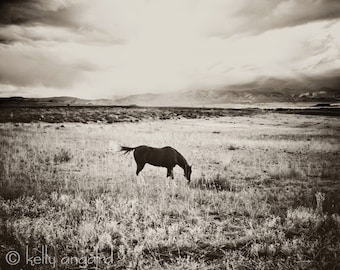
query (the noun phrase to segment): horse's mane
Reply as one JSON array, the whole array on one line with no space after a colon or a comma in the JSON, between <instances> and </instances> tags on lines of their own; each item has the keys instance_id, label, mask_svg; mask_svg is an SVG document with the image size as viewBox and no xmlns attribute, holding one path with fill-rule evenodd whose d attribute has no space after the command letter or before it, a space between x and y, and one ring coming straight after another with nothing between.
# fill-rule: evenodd
<instances>
[{"instance_id":1,"label":"horse's mane","mask_svg":"<svg viewBox=\"0 0 340 270\"><path fill-rule=\"evenodd\" d=\"M187 164L188 166L188 164L186 160L183 155L176 150L175 150L178 156L178 164L184 169Z\"/></svg>"}]
</instances>

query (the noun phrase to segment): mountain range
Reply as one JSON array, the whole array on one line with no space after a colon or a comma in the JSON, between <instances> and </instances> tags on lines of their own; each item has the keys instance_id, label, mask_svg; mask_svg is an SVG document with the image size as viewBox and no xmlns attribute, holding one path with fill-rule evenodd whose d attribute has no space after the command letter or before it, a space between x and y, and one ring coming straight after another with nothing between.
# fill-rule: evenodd
<instances>
[{"instance_id":1,"label":"mountain range","mask_svg":"<svg viewBox=\"0 0 340 270\"><path fill-rule=\"evenodd\" d=\"M206 90L194 90L183 92L162 93L156 94L150 93L146 94L132 95L115 99L99 99L91 100L65 96L61 97L37 98L26 98L20 97L0 98L0 104L28 104L51 105L68 105L72 106L91 105L114 105L161 106L202 106L230 104L238 104L251 105L267 103L340 103L340 88L321 87L316 89L302 88L289 88L275 89L267 87L261 87L249 89L228 89Z\"/></svg>"},{"instance_id":2,"label":"mountain range","mask_svg":"<svg viewBox=\"0 0 340 270\"><path fill-rule=\"evenodd\" d=\"M324 103L335 103L340 102L340 90L331 88L324 87L315 90L305 89L298 90L296 89L286 88L279 91L267 88L239 90L195 90L184 92L180 92L160 94L151 94L133 95L118 99L114 101L115 104L124 105L128 105L161 106L177 105L190 106L221 104L248 104L271 103Z\"/></svg>"},{"instance_id":3,"label":"mountain range","mask_svg":"<svg viewBox=\"0 0 340 270\"><path fill-rule=\"evenodd\" d=\"M261 78L254 82L247 84L221 87L214 89L199 89L182 92L152 94L132 95L122 98L116 99L114 103L124 105L130 104L156 106L171 105L198 106L232 104L241 104L250 105L268 103L340 103L340 76L335 75L327 78L320 77L312 78L301 78L298 80L285 80L270 78Z\"/></svg>"}]
</instances>

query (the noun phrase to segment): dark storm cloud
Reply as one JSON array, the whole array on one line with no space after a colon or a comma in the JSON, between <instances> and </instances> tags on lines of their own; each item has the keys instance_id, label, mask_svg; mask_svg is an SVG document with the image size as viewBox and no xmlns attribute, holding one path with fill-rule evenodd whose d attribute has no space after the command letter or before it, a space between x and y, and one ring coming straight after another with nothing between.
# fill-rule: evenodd
<instances>
[{"instance_id":1,"label":"dark storm cloud","mask_svg":"<svg viewBox=\"0 0 340 270\"><path fill-rule=\"evenodd\" d=\"M40 23L49 22L55 24L74 25L71 14L69 13L73 12L73 6L78 2L74 1L52 0L6 0L0 2L0 24L4 25L21 24Z\"/></svg>"},{"instance_id":2,"label":"dark storm cloud","mask_svg":"<svg viewBox=\"0 0 340 270\"><path fill-rule=\"evenodd\" d=\"M45 40L61 42L67 42L72 41L89 44L94 43L120 44L124 42L123 39L106 31L105 27L98 27L85 20L80 17L92 9L89 1L81 0L9 0L0 2L0 44L10 44L16 42L28 43L38 41Z\"/></svg>"},{"instance_id":3,"label":"dark storm cloud","mask_svg":"<svg viewBox=\"0 0 340 270\"><path fill-rule=\"evenodd\" d=\"M230 35L246 33L251 34L258 34L270 30L280 28L291 27L321 20L330 20L340 18L340 0L273 0L259 0L257 1L242 1L238 9L233 15L234 18L233 27L226 27L226 31L221 30L221 31L217 36L229 37ZM226 24L229 24L229 19L227 19Z\"/></svg>"},{"instance_id":4,"label":"dark storm cloud","mask_svg":"<svg viewBox=\"0 0 340 270\"><path fill-rule=\"evenodd\" d=\"M6 1L1 1L0 6L0 24L20 24L28 22L33 21L39 18L40 14L40 9L36 5L38 1L12 0L4 0Z\"/></svg>"},{"instance_id":5,"label":"dark storm cloud","mask_svg":"<svg viewBox=\"0 0 340 270\"><path fill-rule=\"evenodd\" d=\"M31 40L36 40L36 36L32 35L26 30L30 27L43 25L44 26L55 26L65 28L77 29L79 26L75 20L74 12L81 10L81 4L77 5L75 1L67 0L10 0L0 1L0 43L7 44L17 41L24 42L28 42ZM12 27L16 25L16 29Z\"/></svg>"}]
</instances>

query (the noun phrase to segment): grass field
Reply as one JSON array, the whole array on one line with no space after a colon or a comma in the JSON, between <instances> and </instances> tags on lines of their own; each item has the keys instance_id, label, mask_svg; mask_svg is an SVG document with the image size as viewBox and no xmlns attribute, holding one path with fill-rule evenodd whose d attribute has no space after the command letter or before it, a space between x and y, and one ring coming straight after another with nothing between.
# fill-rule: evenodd
<instances>
[{"instance_id":1,"label":"grass field","mask_svg":"<svg viewBox=\"0 0 340 270\"><path fill-rule=\"evenodd\" d=\"M316 116L270 113L205 119L177 119L108 124L94 123L87 124L77 123L1 123L0 131L0 268L7 269L5 258L8 251L15 250L24 258L28 252L39 257L39 246L47 246L49 256L56 258L58 269L77 269L81 267L105 269L338 269L340 262L340 143L340 123L337 117ZM127 146L148 145L158 147L169 145L180 151L193 166L192 182L188 185L180 167L175 168L175 180L166 179L166 169L148 166L142 171L146 185L136 184L134 156L110 151L109 146L112 141ZM93 257L112 258L111 262L84 260ZM34 265L33 269L51 269L51 265L42 263ZM16 267L31 269L23 258ZM75 260L62 261L67 257Z\"/></svg>"}]
</instances>

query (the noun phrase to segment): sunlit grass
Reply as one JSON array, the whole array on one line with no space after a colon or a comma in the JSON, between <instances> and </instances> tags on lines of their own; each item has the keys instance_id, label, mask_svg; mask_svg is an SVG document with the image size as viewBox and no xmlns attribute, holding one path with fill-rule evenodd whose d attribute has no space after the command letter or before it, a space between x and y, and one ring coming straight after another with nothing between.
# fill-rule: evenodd
<instances>
[{"instance_id":1,"label":"sunlit grass","mask_svg":"<svg viewBox=\"0 0 340 270\"><path fill-rule=\"evenodd\" d=\"M0 256L10 249L46 244L57 250L58 256L70 255L80 257L98 252L103 255L113 250L115 262L113 266L101 264L98 268L165 269L209 269L224 268L272 269L279 265L283 269L323 268L333 266L340 261L333 255L340 251L339 240L340 231L339 204L336 194L339 173L337 129L333 120L322 119L335 127L331 130L322 130L316 125L321 119L299 116L292 125L284 124L288 117L291 121L293 116L262 115L258 117L230 117L213 120L174 120L159 122L131 123L121 123L113 125L91 124L2 124L0 128L1 171L0 208L1 241L5 243L0 250ZM112 141L127 146L135 146L145 144L157 147L171 145L181 152L193 166L192 183L188 185L180 168L175 168L175 180L166 179L166 169L147 165L142 173L147 185L138 185L135 176L135 165L132 154L126 155L112 150ZM300 134L309 134L313 140L302 139ZM307 121L311 122L310 127L299 127Z\"/></svg>"}]
</instances>

